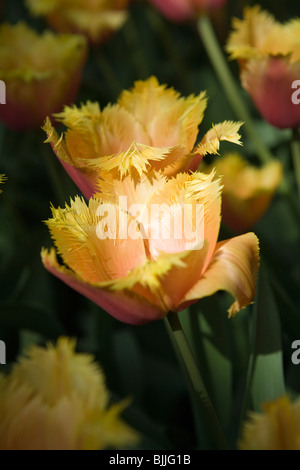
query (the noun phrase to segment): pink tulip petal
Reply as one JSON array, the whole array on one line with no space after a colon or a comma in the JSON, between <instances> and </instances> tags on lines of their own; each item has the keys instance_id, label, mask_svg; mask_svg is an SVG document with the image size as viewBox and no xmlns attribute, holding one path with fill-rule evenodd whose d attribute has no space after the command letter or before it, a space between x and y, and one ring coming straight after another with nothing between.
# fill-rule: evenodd
<instances>
[{"instance_id":1,"label":"pink tulip petal","mask_svg":"<svg viewBox=\"0 0 300 470\"><path fill-rule=\"evenodd\" d=\"M43 248L41 255L43 263L46 269L69 286L98 305L115 318L123 322L131 324L143 324L151 321L160 319L167 314L137 295L130 295L124 292L107 290L84 282L70 270L58 264L55 253L53 249L49 252Z\"/></svg>"},{"instance_id":2,"label":"pink tulip petal","mask_svg":"<svg viewBox=\"0 0 300 470\"><path fill-rule=\"evenodd\" d=\"M228 311L229 317L233 316L241 309L253 301L255 293L256 278L258 269L259 255L258 239L254 233L249 233L224 241L217 243L216 250L209 266L204 274L184 298L184 302L208 296L213 294L219 290L225 290L232 294L236 299Z\"/></svg>"},{"instance_id":3,"label":"pink tulip petal","mask_svg":"<svg viewBox=\"0 0 300 470\"><path fill-rule=\"evenodd\" d=\"M278 57L272 57L265 59L256 59L250 60L241 75L242 83L244 87L248 92L264 119L274 126L281 128L296 127L300 125L300 109L299 105L294 104L292 100L292 83L300 77L300 65L299 61L294 64L290 64L288 58Z\"/></svg>"}]
</instances>

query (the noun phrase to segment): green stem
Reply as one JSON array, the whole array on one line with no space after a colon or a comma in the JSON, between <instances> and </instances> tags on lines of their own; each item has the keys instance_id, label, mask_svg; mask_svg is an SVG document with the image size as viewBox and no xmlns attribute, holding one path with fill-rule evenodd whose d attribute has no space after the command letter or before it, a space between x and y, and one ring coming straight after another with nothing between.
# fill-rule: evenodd
<instances>
[{"instance_id":1,"label":"green stem","mask_svg":"<svg viewBox=\"0 0 300 470\"><path fill-rule=\"evenodd\" d=\"M292 154L293 164L298 191L298 195L300 198L300 144L298 128L293 128L295 129L292 129L293 134L293 138L291 144L291 150Z\"/></svg>"},{"instance_id":2,"label":"green stem","mask_svg":"<svg viewBox=\"0 0 300 470\"><path fill-rule=\"evenodd\" d=\"M262 163L265 163L273 159L273 157L257 132L253 123L251 117L243 100L240 95L240 92L233 78L228 65L215 34L209 18L207 15L201 15L198 20L198 31L204 44L206 51L223 87L229 101L234 111L240 120L244 121L245 130L249 137L255 145L259 157Z\"/></svg>"},{"instance_id":3,"label":"green stem","mask_svg":"<svg viewBox=\"0 0 300 470\"><path fill-rule=\"evenodd\" d=\"M200 373L198 369L195 361L180 323L177 313L171 311L165 319L167 327L173 342L180 361L185 368L185 372L189 379L193 391L201 410L204 414L212 437L218 449L228 450L228 445L222 429Z\"/></svg>"}]
</instances>

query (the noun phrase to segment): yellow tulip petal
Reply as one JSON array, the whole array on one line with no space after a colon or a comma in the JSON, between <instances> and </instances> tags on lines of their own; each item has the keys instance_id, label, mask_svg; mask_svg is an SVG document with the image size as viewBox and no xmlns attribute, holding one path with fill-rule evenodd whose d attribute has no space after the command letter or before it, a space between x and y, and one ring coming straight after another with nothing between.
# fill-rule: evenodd
<instances>
[{"instance_id":1,"label":"yellow tulip petal","mask_svg":"<svg viewBox=\"0 0 300 470\"><path fill-rule=\"evenodd\" d=\"M135 82L134 86L131 91L126 90L122 92L118 100L118 103L136 117L137 120L143 124L151 139L151 145L155 147L172 147L180 144L186 147L188 153L191 151L196 139L198 132L198 127L202 120L207 102L205 92L200 93L198 96L191 95L186 98L182 98L174 89L159 84L158 80L152 76L148 80ZM167 132L162 132L162 129L167 129Z\"/></svg>"},{"instance_id":2,"label":"yellow tulip petal","mask_svg":"<svg viewBox=\"0 0 300 470\"><path fill-rule=\"evenodd\" d=\"M91 355L75 353L76 342L63 337L59 339L57 346L49 344L47 349L36 347L29 348L25 357L20 358L18 362L14 367L13 374L14 379L23 382L29 382L32 391L40 397L43 401L51 406L55 404L63 393L66 398L71 396L76 388L77 394L89 404L96 399L101 407L104 409L108 402L109 396L105 386L105 379L102 372L95 362L94 364ZM89 384L89 388L80 385L77 381L77 376L81 377L84 383Z\"/></svg>"},{"instance_id":3,"label":"yellow tulip petal","mask_svg":"<svg viewBox=\"0 0 300 470\"><path fill-rule=\"evenodd\" d=\"M258 240L254 233L249 233L224 241L217 243L215 253L210 264L203 275L199 280L187 294L184 300L189 301L211 295L219 290L225 290L232 294L236 299L228 311L230 317L234 316L239 310L246 306L254 300L256 281L259 259L259 253Z\"/></svg>"},{"instance_id":4,"label":"yellow tulip petal","mask_svg":"<svg viewBox=\"0 0 300 470\"><path fill-rule=\"evenodd\" d=\"M104 412L92 415L89 423L85 427L82 439L82 446L83 450L104 449L113 445L115 448L122 449L125 447L136 445L139 437L138 434L121 420L120 415L128 405L129 399L114 405Z\"/></svg>"},{"instance_id":5,"label":"yellow tulip petal","mask_svg":"<svg viewBox=\"0 0 300 470\"><path fill-rule=\"evenodd\" d=\"M247 60L252 58L261 59L268 56L279 56L286 57L292 63L298 61L300 57L299 38L300 22L298 18L293 19L284 24L277 22L272 14L262 9L259 5L252 7L246 7L244 10L244 19L233 18L233 29L227 41L226 49L229 54L231 59L238 59L243 68L243 60Z\"/></svg>"},{"instance_id":6,"label":"yellow tulip petal","mask_svg":"<svg viewBox=\"0 0 300 470\"><path fill-rule=\"evenodd\" d=\"M178 92L173 89L159 83L156 77L153 76L144 81L140 80L135 82L133 88L130 90L123 90L118 100L118 104L137 118L145 127L149 127L150 124L154 117L162 111L174 106L180 96Z\"/></svg>"},{"instance_id":7,"label":"yellow tulip petal","mask_svg":"<svg viewBox=\"0 0 300 470\"><path fill-rule=\"evenodd\" d=\"M186 148L182 146L169 147L168 151L163 160L158 161L152 160L151 162L151 166L154 170L161 171L169 178L174 177L180 172L185 172L189 171L193 161L195 157L193 153L186 153Z\"/></svg>"},{"instance_id":8,"label":"yellow tulip petal","mask_svg":"<svg viewBox=\"0 0 300 470\"><path fill-rule=\"evenodd\" d=\"M246 7L244 10L244 19L241 20L237 18L233 18L233 30L230 35L227 42L226 49L230 56L231 59L236 59L238 58L245 59L262 56L265 51L265 42L268 35L278 23L276 22L274 17L269 12L263 11L259 5L252 7Z\"/></svg>"},{"instance_id":9,"label":"yellow tulip petal","mask_svg":"<svg viewBox=\"0 0 300 470\"><path fill-rule=\"evenodd\" d=\"M224 121L224 122L214 125L205 135L198 146L197 145L193 153L202 155L211 154L217 154L220 146L220 141L226 141L234 143L238 145L242 145L240 140L241 136L237 133L243 123L242 122Z\"/></svg>"},{"instance_id":10,"label":"yellow tulip petal","mask_svg":"<svg viewBox=\"0 0 300 470\"><path fill-rule=\"evenodd\" d=\"M146 204L152 194L163 188L167 180L166 176L160 172L151 171L146 174L143 174L140 178L136 178L129 176L125 176L122 180L114 177L111 173L103 172L99 172L100 178L98 181L98 188L100 192L98 196L107 202L119 205L125 212L130 212L130 208L135 204Z\"/></svg>"},{"instance_id":11,"label":"yellow tulip petal","mask_svg":"<svg viewBox=\"0 0 300 470\"><path fill-rule=\"evenodd\" d=\"M164 110L163 108L154 116L148 131L153 145L157 147L171 147L176 146L178 142L186 149L186 153L191 152L195 143L198 133L198 125L202 122L207 101L204 91L198 96L191 95L186 98L181 98L177 100L177 102ZM167 129L167 132L162 132L163 127Z\"/></svg>"},{"instance_id":12,"label":"yellow tulip petal","mask_svg":"<svg viewBox=\"0 0 300 470\"><path fill-rule=\"evenodd\" d=\"M65 136L67 148L73 159L79 167L88 164L89 160L110 156L127 150L136 139L145 144L149 144L150 140L142 125L127 111L118 105L108 105L101 111L98 103L87 102L79 108L75 106L71 107L65 107L63 112L55 114L56 119L64 124L68 129Z\"/></svg>"},{"instance_id":13,"label":"yellow tulip petal","mask_svg":"<svg viewBox=\"0 0 300 470\"><path fill-rule=\"evenodd\" d=\"M143 238L136 228L135 232L136 236L134 239L127 236L128 226L136 223L124 213L120 215L118 207L111 205L102 205L99 199L90 199L88 207L82 198L77 197L64 209L52 209L53 218L46 222L59 253L67 266L74 270L84 281L94 283L122 277L129 271L139 264L146 260Z\"/></svg>"},{"instance_id":14,"label":"yellow tulip petal","mask_svg":"<svg viewBox=\"0 0 300 470\"><path fill-rule=\"evenodd\" d=\"M241 438L238 444L240 450L300 450L300 398L296 399L293 404L287 396L282 396L276 400L263 404L263 413L250 413L248 419L244 424Z\"/></svg>"},{"instance_id":15,"label":"yellow tulip petal","mask_svg":"<svg viewBox=\"0 0 300 470\"><path fill-rule=\"evenodd\" d=\"M5 175L1 174L0 175L0 185L2 182L3 184L6 179ZM0 194L2 191L3 190L0 190Z\"/></svg>"},{"instance_id":16,"label":"yellow tulip petal","mask_svg":"<svg viewBox=\"0 0 300 470\"><path fill-rule=\"evenodd\" d=\"M70 164L74 166L74 162L68 152L67 148L63 139L63 134L59 137L55 129L52 125L50 120L48 116L45 121L44 126L41 128L46 132L47 136L47 139L43 142L48 143L52 145L53 149L59 158Z\"/></svg>"},{"instance_id":17,"label":"yellow tulip petal","mask_svg":"<svg viewBox=\"0 0 300 470\"><path fill-rule=\"evenodd\" d=\"M63 138L63 134L59 137L49 118L46 119L43 129L47 135L46 143L50 143L56 155L68 174L78 186L88 200L96 191L96 184L98 176L95 171L85 166L81 168L77 168L77 160L74 161L70 154Z\"/></svg>"}]
</instances>

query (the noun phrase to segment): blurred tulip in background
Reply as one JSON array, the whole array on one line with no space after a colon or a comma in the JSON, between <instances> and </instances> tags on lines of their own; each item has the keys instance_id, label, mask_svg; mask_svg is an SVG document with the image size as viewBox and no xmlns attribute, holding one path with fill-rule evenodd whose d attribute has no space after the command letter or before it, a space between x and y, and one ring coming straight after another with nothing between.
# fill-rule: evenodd
<instances>
[{"instance_id":1,"label":"blurred tulip in background","mask_svg":"<svg viewBox=\"0 0 300 470\"><path fill-rule=\"evenodd\" d=\"M56 346L49 345L45 348L33 345L27 352L26 356L20 359L13 367L11 373L6 376L0 374L0 450L99 450L109 447L116 447L123 448L137 442L139 436L121 420L120 414L124 407L124 403L108 406L109 396L102 371L90 354L75 353L75 341L60 337Z\"/></svg>"},{"instance_id":2,"label":"blurred tulip in background","mask_svg":"<svg viewBox=\"0 0 300 470\"><path fill-rule=\"evenodd\" d=\"M300 107L293 103L292 96L295 91L292 87L293 83L300 78L300 44L299 40L300 28L300 18L292 19L286 23L280 23L276 21L273 15L257 6L251 7L246 7L244 11L244 19L233 19L233 28L228 38L226 47L231 59L236 59L240 67L240 78L243 86L250 95L257 108L265 120L279 128L294 128L300 125Z\"/></svg>"},{"instance_id":3,"label":"blurred tulip in background","mask_svg":"<svg viewBox=\"0 0 300 470\"><path fill-rule=\"evenodd\" d=\"M26 3L31 13L37 16L45 16L50 26L57 31L61 32L82 33L93 43L98 43L104 39L109 35L123 26L127 18L127 8L129 0L56 0L26 0Z\"/></svg>"},{"instance_id":4,"label":"blurred tulip in background","mask_svg":"<svg viewBox=\"0 0 300 470\"><path fill-rule=\"evenodd\" d=\"M84 37L77 35L58 35L49 31L39 34L22 22L15 25L4 24L0 25L0 76L6 86L6 104L0 106L0 119L9 127L18 131L37 128L41 125L47 115L60 111L64 105L69 104L75 100L81 80L81 73L86 59L87 45Z\"/></svg>"},{"instance_id":5,"label":"blurred tulip in background","mask_svg":"<svg viewBox=\"0 0 300 470\"><path fill-rule=\"evenodd\" d=\"M222 221L229 227L238 232L243 232L252 228L263 216L267 210L276 191L281 181L283 169L281 164L275 160L261 167L256 167L250 164L240 155L236 153L224 154L224 157L216 158L214 164L205 167L205 171L209 173L214 167L216 172L221 178L223 184L222 197Z\"/></svg>"}]
</instances>

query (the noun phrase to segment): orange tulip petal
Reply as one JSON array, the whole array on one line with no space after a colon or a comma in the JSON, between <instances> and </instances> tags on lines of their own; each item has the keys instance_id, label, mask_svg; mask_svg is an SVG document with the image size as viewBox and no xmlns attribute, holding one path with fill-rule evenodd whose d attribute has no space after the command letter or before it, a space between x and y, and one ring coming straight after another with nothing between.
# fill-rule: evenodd
<instances>
[{"instance_id":1,"label":"orange tulip petal","mask_svg":"<svg viewBox=\"0 0 300 470\"><path fill-rule=\"evenodd\" d=\"M181 310L182 304L185 304L186 293L190 291L190 287L196 283L203 272L208 253L209 247L207 240L204 240L203 245L201 249L188 251L182 255L183 266L175 266L163 277L161 282L164 295L164 301L170 311L176 311Z\"/></svg>"},{"instance_id":2,"label":"orange tulip petal","mask_svg":"<svg viewBox=\"0 0 300 470\"><path fill-rule=\"evenodd\" d=\"M185 296L184 301L188 301L208 296L213 294L219 290L225 290L232 294L236 299L228 311L230 317L234 316L240 309L246 306L254 300L257 271L258 271L259 253L258 239L254 233L249 233L224 241L217 243L216 250L209 266L203 276Z\"/></svg>"},{"instance_id":3,"label":"orange tulip petal","mask_svg":"<svg viewBox=\"0 0 300 470\"><path fill-rule=\"evenodd\" d=\"M194 154L200 154L203 156L207 154L217 154L220 146L220 141L226 141L234 143L238 145L242 145L238 132L243 122L224 121L213 126L205 135L202 139L200 143L194 150Z\"/></svg>"}]
</instances>

